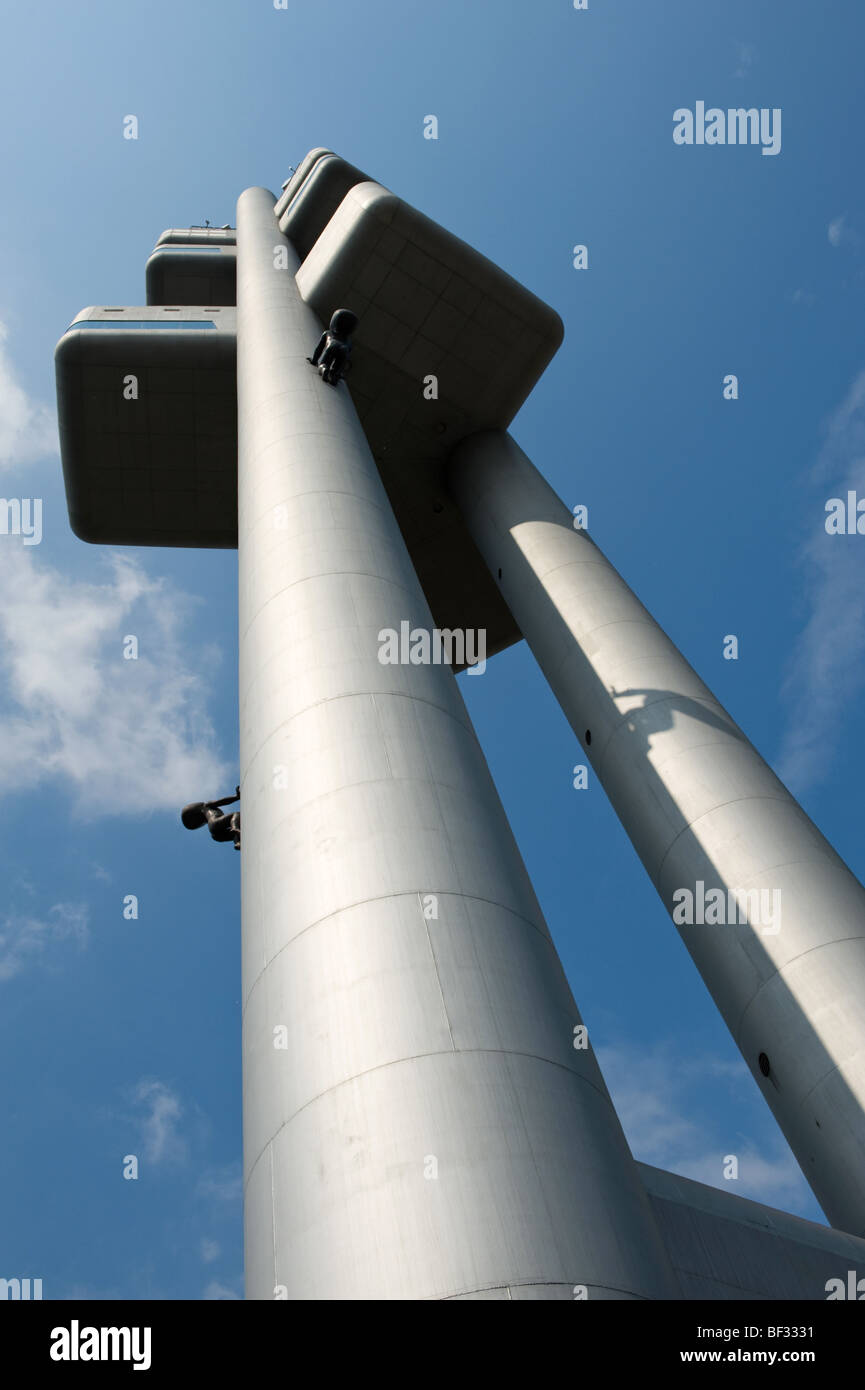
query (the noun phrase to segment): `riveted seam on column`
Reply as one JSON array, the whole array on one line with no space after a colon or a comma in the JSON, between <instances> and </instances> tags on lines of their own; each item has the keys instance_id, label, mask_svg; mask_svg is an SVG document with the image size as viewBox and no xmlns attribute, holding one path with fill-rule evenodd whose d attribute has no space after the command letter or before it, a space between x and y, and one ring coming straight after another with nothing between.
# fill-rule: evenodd
<instances>
[{"instance_id":1,"label":"riveted seam on column","mask_svg":"<svg viewBox=\"0 0 865 1390\"><path fill-rule=\"evenodd\" d=\"M675 707L675 701L684 698L704 706L713 712L719 712L730 721L729 736L747 744L745 737L718 701L713 698L699 695L690 695L684 696L684 692L674 692L672 696L664 695L624 712L616 710L618 717L613 723L606 741L598 750L597 756L593 761L600 777L609 750L613 741L619 734L633 715L658 705L666 704ZM717 738L698 745L689 745L689 749L693 747L703 747L718 742L723 742L723 738Z\"/></svg>"},{"instance_id":2,"label":"riveted seam on column","mask_svg":"<svg viewBox=\"0 0 865 1390\"><path fill-rule=\"evenodd\" d=\"M442 784L438 782L429 763L429 759L424 752L424 759L427 769L427 773L435 804L441 823L446 829L447 845L456 879L460 882L458 857L453 854L453 841L450 833L448 816L444 812L439 795L439 788Z\"/></svg>"},{"instance_id":3,"label":"riveted seam on column","mask_svg":"<svg viewBox=\"0 0 865 1390\"><path fill-rule=\"evenodd\" d=\"M380 697L373 692L370 697L376 725L380 736L380 744L389 780L415 780L410 778L406 779L393 779L392 763L381 718L381 710L377 702ZM380 781L383 779L369 779L369 781ZM351 786L358 785L352 782Z\"/></svg>"},{"instance_id":4,"label":"riveted seam on column","mask_svg":"<svg viewBox=\"0 0 865 1390\"><path fill-rule=\"evenodd\" d=\"M553 575L563 569L592 566L603 569L606 573L611 573L618 579L625 589L629 588L616 570L604 559L594 558L598 551L593 547L593 554L583 559L569 559L553 566L547 570L542 571L536 568L521 547L518 547L520 560L530 568L537 579L543 583Z\"/></svg>"},{"instance_id":5,"label":"riveted seam on column","mask_svg":"<svg viewBox=\"0 0 865 1390\"><path fill-rule=\"evenodd\" d=\"M354 570L328 570L318 574L304 576L285 585L270 595L258 608L247 626L240 635L241 643L258 618L274 600L298 585L339 577L359 577L375 579L407 594L416 604L418 596L407 586L386 576L371 572Z\"/></svg>"},{"instance_id":6,"label":"riveted seam on column","mask_svg":"<svg viewBox=\"0 0 865 1390\"><path fill-rule=\"evenodd\" d=\"M421 914L424 924L427 942L440 995L442 1008L447 1026L453 1052L458 1052L455 1041L442 985L437 961L430 934L428 921L423 917L421 895L417 894L419 904L421 908Z\"/></svg>"},{"instance_id":7,"label":"riveted seam on column","mask_svg":"<svg viewBox=\"0 0 865 1390\"><path fill-rule=\"evenodd\" d=\"M835 1073L841 1073L845 1085L848 1085L841 1072L841 1063L836 1063L821 1076L801 1099L799 1103L800 1109L805 1106L814 1092L820 1087ZM848 1124L848 1133L852 1135L853 1131Z\"/></svg>"},{"instance_id":8,"label":"riveted seam on column","mask_svg":"<svg viewBox=\"0 0 865 1390\"><path fill-rule=\"evenodd\" d=\"M277 1227L276 1216L276 1201L275 1168L272 1151L270 1155L271 1199L271 1238L273 1283L277 1283L276 1272L277 1261L276 1256L276 1231Z\"/></svg>"},{"instance_id":9,"label":"riveted seam on column","mask_svg":"<svg viewBox=\"0 0 865 1390\"><path fill-rule=\"evenodd\" d=\"M679 758L686 757L692 753L708 747L714 747L727 743L723 737L718 736L698 743L689 743L686 748L671 748L663 756L651 760L651 765L656 772L660 773L662 769ZM609 746L609 740L604 747L605 754ZM640 708L648 708L647 705Z\"/></svg>"},{"instance_id":10,"label":"riveted seam on column","mask_svg":"<svg viewBox=\"0 0 865 1390\"><path fill-rule=\"evenodd\" d=\"M649 760L651 767L658 773L670 763L681 757L685 757L699 749L725 744L728 740L719 734L698 743L689 743L686 748L672 748L661 758ZM624 720L618 720L594 764L602 780L602 772L613 738L617 736L622 728ZM638 712L644 709L648 709L651 705L645 705L630 713ZM700 697L686 697L696 702ZM662 702L656 701L650 703L653 705ZM660 752L660 745L653 745L653 749L657 746ZM671 730L665 730L660 733L667 733ZM707 701L700 702L708 705ZM735 736L732 729L730 734Z\"/></svg>"},{"instance_id":11,"label":"riveted seam on column","mask_svg":"<svg viewBox=\"0 0 865 1390\"><path fill-rule=\"evenodd\" d=\"M353 793L358 789L364 787L384 787L420 785L428 786L431 791L443 787L453 791L459 790L459 783L443 781L440 777L425 776L403 776L383 775L344 783L340 786L327 789L292 807L287 819L293 819L318 803L343 794ZM441 806L437 803L441 824L447 827L447 817L443 815ZM256 754L250 760L250 766L254 765Z\"/></svg>"},{"instance_id":12,"label":"riveted seam on column","mask_svg":"<svg viewBox=\"0 0 865 1390\"><path fill-rule=\"evenodd\" d=\"M482 1292L494 1291L499 1289L508 1290L515 1288L535 1287L572 1289L583 1281L577 1279L572 1282L558 1279L539 1280L512 1280L507 1284L491 1284L466 1288L456 1293L429 1298L421 1301L450 1301L464 1297L468 1294ZM629 1289L592 1282L583 1286L588 1290L595 1289L624 1294L635 1301L654 1301Z\"/></svg>"},{"instance_id":13,"label":"riveted seam on column","mask_svg":"<svg viewBox=\"0 0 865 1390\"><path fill-rule=\"evenodd\" d=\"M354 442L354 436L340 427L334 426L328 429L307 427L292 430L290 437L292 443L298 439L319 438L351 446ZM255 451L253 457L259 462L275 449L280 449L284 450L286 441L284 436L279 436ZM285 418L291 419L292 410L286 410L283 414ZM274 417L272 424L284 417L280 415ZM307 398L302 397L303 404Z\"/></svg>"},{"instance_id":14,"label":"riveted seam on column","mask_svg":"<svg viewBox=\"0 0 865 1390\"><path fill-rule=\"evenodd\" d=\"M586 638L593 637L599 632L612 627L637 626L648 626L657 630L657 625L647 612L645 619L641 618L630 618L614 619L606 623L602 623L590 628L584 629L580 638L574 634L570 634L575 642L579 643ZM675 646L670 639L663 634L673 651L676 651Z\"/></svg>"},{"instance_id":15,"label":"riveted seam on column","mask_svg":"<svg viewBox=\"0 0 865 1390\"><path fill-rule=\"evenodd\" d=\"M766 989L778 978L783 980L786 973L790 968L805 957L819 951L823 951L844 943L854 941L863 941L863 935L860 933L855 935L841 938L834 938L807 949L790 958L777 968L763 981L745 1006L733 1033L734 1038L739 1046L739 1036L744 1028L748 1013ZM833 1064L824 1075L816 1081L812 1090L833 1071L838 1069L838 1064ZM796 865L809 861L805 860L789 861Z\"/></svg>"},{"instance_id":16,"label":"riveted seam on column","mask_svg":"<svg viewBox=\"0 0 865 1390\"><path fill-rule=\"evenodd\" d=\"M350 492L344 489L330 488L310 490L299 493L289 493L282 502L273 505L285 505L289 502L294 502L301 498L310 497L321 497L344 496L360 502L379 512L389 520L388 512L384 506L361 493ZM263 517L274 509L270 506L258 516L250 521L246 529L249 531L255 528ZM330 528L319 528L325 530Z\"/></svg>"},{"instance_id":17,"label":"riveted seam on column","mask_svg":"<svg viewBox=\"0 0 865 1390\"><path fill-rule=\"evenodd\" d=\"M553 1238L553 1242L557 1253L560 1257L565 1253L560 1249L558 1241L558 1225L548 1203L546 1188L538 1164L537 1156L533 1147L532 1138L519 1097L519 1093L505 1055L504 1067L511 1089L512 1100L521 1124L525 1142L535 1174L535 1178Z\"/></svg>"},{"instance_id":18,"label":"riveted seam on column","mask_svg":"<svg viewBox=\"0 0 865 1390\"><path fill-rule=\"evenodd\" d=\"M287 719L272 728L259 746L247 759L247 766L251 767L269 741L279 732L285 729L297 719L320 706L342 700L362 700L372 696L409 700L432 708L452 720L464 731L473 733L468 724L464 722L450 709L424 697L407 692L395 691L373 691L365 690L360 692L348 692L344 694L324 697L305 706ZM245 698L249 699L249 692L255 687L253 682L243 690ZM479 746L475 735L475 743Z\"/></svg>"},{"instance_id":19,"label":"riveted seam on column","mask_svg":"<svg viewBox=\"0 0 865 1390\"><path fill-rule=\"evenodd\" d=\"M253 1162L244 1181L244 1191L251 1180L257 1164L283 1130L305 1110L327 1096L332 1092L372 1074L392 1067L436 1057L459 1057L477 1055L520 1056L554 1067L591 1089L616 1113L609 1094L582 1073L555 1060L537 1055L513 1050L484 1048L461 1048L453 1052L432 1051L399 1058L373 1066L335 1083L306 1101L284 1120L267 1140Z\"/></svg>"},{"instance_id":20,"label":"riveted seam on column","mask_svg":"<svg viewBox=\"0 0 865 1390\"><path fill-rule=\"evenodd\" d=\"M657 888L663 873L665 863L680 837L703 820L728 806L745 802L766 802L781 801L802 811L789 795L775 797L762 795L735 798L718 804L691 821L678 832L665 852L656 874L651 877ZM813 862L824 862L832 859L834 853L828 845L829 853L823 852L806 854L796 859L763 866L753 871L748 877L770 873L788 867Z\"/></svg>"},{"instance_id":21,"label":"riveted seam on column","mask_svg":"<svg viewBox=\"0 0 865 1390\"><path fill-rule=\"evenodd\" d=\"M253 992L271 965L291 946L310 931L337 916L376 902L387 902L393 899L412 898L420 895L421 889L407 889L400 892L383 894L344 905L309 923L281 946L265 963L249 987L241 1016L243 1020ZM484 903L505 912L516 921L532 929L552 951L557 962L558 956L551 938L532 921L506 904L476 895L463 892L456 892L451 889L437 890L424 885L423 893L438 891L440 897L455 898L461 901Z\"/></svg>"},{"instance_id":22,"label":"riveted seam on column","mask_svg":"<svg viewBox=\"0 0 865 1390\"><path fill-rule=\"evenodd\" d=\"M564 649L556 663L551 665L550 684L555 680L558 674L573 654L574 647L578 647L589 660L589 653L583 650L588 640L592 638L598 633L610 627L638 626L658 628L648 613L646 619L619 619L582 631L579 637L568 629L572 644L565 643ZM670 638L666 638L675 653L676 649ZM696 672L693 672L696 679L703 684ZM597 650L597 643L592 649L593 652ZM705 701L706 697L692 697L701 698ZM552 599L547 595L551 603ZM567 624L567 620L561 620Z\"/></svg>"}]
</instances>

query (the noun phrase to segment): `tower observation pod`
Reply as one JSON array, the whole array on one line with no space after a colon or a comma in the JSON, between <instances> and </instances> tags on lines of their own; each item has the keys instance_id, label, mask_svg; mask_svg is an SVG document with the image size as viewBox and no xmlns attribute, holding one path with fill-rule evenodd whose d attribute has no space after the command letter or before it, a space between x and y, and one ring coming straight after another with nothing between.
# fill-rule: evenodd
<instances>
[{"instance_id":1,"label":"tower observation pod","mask_svg":"<svg viewBox=\"0 0 865 1390\"><path fill-rule=\"evenodd\" d=\"M861 990L862 890L569 515L506 432L562 340L558 315L483 256L331 151L314 149L276 197L261 187L240 194L235 227L168 229L147 264L147 306L85 308L57 344L57 377L63 466L72 528L89 543L238 548L241 812L220 815L235 798L190 803L183 823L235 841L241 876L245 1289L248 1299L675 1299L745 1297L818 1297L840 1258L865 1260L863 1205ZM475 663L468 633L480 634L486 659L525 636L581 738L664 900L696 883L781 890L784 917L774 937L747 920L731 947L681 931L749 1063L768 1057L763 1089L824 1207L843 1235L635 1163L461 696L455 674ZM717 1251L759 1239L763 1260L722 1278Z\"/></svg>"}]
</instances>

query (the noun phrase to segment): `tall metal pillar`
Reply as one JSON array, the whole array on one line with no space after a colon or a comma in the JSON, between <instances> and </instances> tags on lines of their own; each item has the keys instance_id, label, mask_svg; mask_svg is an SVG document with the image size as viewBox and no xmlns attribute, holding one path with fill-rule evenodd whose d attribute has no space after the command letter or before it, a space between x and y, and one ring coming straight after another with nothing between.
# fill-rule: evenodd
<instances>
[{"instance_id":1,"label":"tall metal pillar","mask_svg":"<svg viewBox=\"0 0 865 1390\"><path fill-rule=\"evenodd\" d=\"M591 540L509 434L488 431L463 441L451 459L450 484L468 527L667 909L679 916L679 932L832 1225L865 1236L865 890Z\"/></svg>"},{"instance_id":2,"label":"tall metal pillar","mask_svg":"<svg viewBox=\"0 0 865 1390\"><path fill-rule=\"evenodd\" d=\"M381 664L379 633L405 620L428 631L433 623L348 392L325 385L306 361L321 327L296 290L297 257L276 226L273 194L250 188L237 203L238 297L240 701L242 795L244 1150L247 1297L317 1299L574 1298L574 1285L586 1285L589 1298L676 1297L675 1284L645 1193L593 1055L574 1046L579 1016L450 668Z\"/></svg>"}]
</instances>

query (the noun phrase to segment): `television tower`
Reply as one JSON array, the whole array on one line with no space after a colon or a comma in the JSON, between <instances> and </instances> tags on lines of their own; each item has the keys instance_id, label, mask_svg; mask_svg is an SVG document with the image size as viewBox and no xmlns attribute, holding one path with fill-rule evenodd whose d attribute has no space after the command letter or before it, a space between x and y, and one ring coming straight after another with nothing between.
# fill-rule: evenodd
<instances>
[{"instance_id":1,"label":"television tower","mask_svg":"<svg viewBox=\"0 0 865 1390\"><path fill-rule=\"evenodd\" d=\"M83 309L57 345L57 378L63 464L72 530L90 543L238 547L241 817L219 833L240 845L242 885L244 1188L247 1297L261 1299L610 1299L679 1297L681 1286L642 1171L630 1152L455 680L467 658L414 659L455 634L482 633L487 657L526 637L666 905L674 912L684 891L703 906L681 934L832 1223L865 1235L865 893L506 431L563 337L558 315L491 262L331 151L312 150L278 196L250 187L238 199L236 227L169 229L146 265L147 306ZM704 902L714 890L739 912L733 925L710 925ZM399 660L384 659L385 633L429 636ZM780 930L759 916L763 892L780 893ZM353 356L343 330L356 319ZM318 343L325 376L310 362Z\"/></svg>"}]
</instances>

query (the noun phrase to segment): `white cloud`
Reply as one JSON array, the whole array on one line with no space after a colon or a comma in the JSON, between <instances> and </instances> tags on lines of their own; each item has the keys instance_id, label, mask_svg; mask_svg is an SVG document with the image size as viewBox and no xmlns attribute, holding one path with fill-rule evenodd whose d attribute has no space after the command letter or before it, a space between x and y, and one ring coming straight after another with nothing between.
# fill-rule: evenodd
<instances>
[{"instance_id":1,"label":"white cloud","mask_svg":"<svg viewBox=\"0 0 865 1390\"><path fill-rule=\"evenodd\" d=\"M756 50L753 44L740 42L737 45L737 66L733 76L738 79L742 79L747 76L754 63L756 56Z\"/></svg>"},{"instance_id":2,"label":"white cloud","mask_svg":"<svg viewBox=\"0 0 865 1390\"><path fill-rule=\"evenodd\" d=\"M220 1203L240 1204L242 1196L242 1174L239 1164L231 1164L224 1167L211 1169L201 1176L196 1188L196 1195L206 1199L212 1199Z\"/></svg>"},{"instance_id":3,"label":"white cloud","mask_svg":"<svg viewBox=\"0 0 865 1390\"><path fill-rule=\"evenodd\" d=\"M51 1295L56 1298L65 1299L77 1302L102 1301L122 1301L130 1297L129 1293L114 1286L102 1288L80 1283L74 1283L66 1287L62 1286L60 1291ZM149 1293L148 1297L155 1297Z\"/></svg>"},{"instance_id":4,"label":"white cloud","mask_svg":"<svg viewBox=\"0 0 865 1390\"><path fill-rule=\"evenodd\" d=\"M224 1284L217 1281L211 1281L205 1289L202 1295L202 1300L240 1300L240 1294Z\"/></svg>"},{"instance_id":5,"label":"white cloud","mask_svg":"<svg viewBox=\"0 0 865 1390\"><path fill-rule=\"evenodd\" d=\"M0 981L10 980L29 965L43 959L46 951L59 942L72 941L81 951L86 946L89 937L87 908L81 905L58 903L51 907L45 918L10 915L0 919Z\"/></svg>"},{"instance_id":6,"label":"white cloud","mask_svg":"<svg viewBox=\"0 0 865 1390\"><path fill-rule=\"evenodd\" d=\"M30 398L18 380L6 349L7 327L0 322L0 468L11 468L58 451L57 425L53 410Z\"/></svg>"},{"instance_id":7,"label":"white cloud","mask_svg":"<svg viewBox=\"0 0 865 1390\"><path fill-rule=\"evenodd\" d=\"M649 1049L623 1045L598 1049L598 1059L635 1159L744 1197L789 1211L808 1202L808 1187L793 1156L782 1139L774 1140L771 1153L762 1152L752 1140L722 1127L714 1116L700 1115L703 1098L713 1082L726 1081L738 1094L751 1080L744 1062L726 1062L711 1058L679 1059L669 1045L661 1044ZM738 1179L723 1178L723 1158L732 1154L738 1158Z\"/></svg>"},{"instance_id":8,"label":"white cloud","mask_svg":"<svg viewBox=\"0 0 865 1390\"><path fill-rule=\"evenodd\" d=\"M217 1241L206 1238L202 1238L201 1245L201 1258L203 1263L211 1263L218 1258L220 1251L220 1247Z\"/></svg>"},{"instance_id":9,"label":"white cloud","mask_svg":"<svg viewBox=\"0 0 865 1390\"><path fill-rule=\"evenodd\" d=\"M843 243L858 244L860 239L857 233L847 225L846 215L842 214L830 222L827 229L827 236L830 244L836 248Z\"/></svg>"},{"instance_id":10,"label":"white cloud","mask_svg":"<svg viewBox=\"0 0 865 1390\"><path fill-rule=\"evenodd\" d=\"M107 576L102 584L71 579L34 558L32 550L7 537L0 594L0 782L7 791L63 781L76 792L80 814L140 814L159 809L177 809L186 802L224 791L225 768L218 758L207 706L209 686L220 657L214 649L194 649L186 634L196 600L148 574L134 558L112 553L102 562ZM130 633L139 639L139 659L123 659L123 638Z\"/></svg>"},{"instance_id":11,"label":"white cloud","mask_svg":"<svg viewBox=\"0 0 865 1390\"><path fill-rule=\"evenodd\" d=\"M145 1109L145 1113L138 1121L142 1138L142 1153L145 1160L152 1164L174 1161L181 1161L186 1157L187 1147L185 1141L178 1132L178 1127L183 1111L179 1096L166 1084L154 1079L142 1079L135 1088L134 1101Z\"/></svg>"},{"instance_id":12,"label":"white cloud","mask_svg":"<svg viewBox=\"0 0 865 1390\"><path fill-rule=\"evenodd\" d=\"M831 495L845 499L849 489L865 497L865 370L858 375L840 408L831 417L813 480L827 488L825 495L815 500L812 533L799 554L808 578L808 616L787 668L782 693L791 710L776 763L778 775L797 792L819 781L828 771L837 742L842 735L843 714L865 686L865 589L862 582L862 549L865 538L827 535L825 505Z\"/></svg>"}]
</instances>

